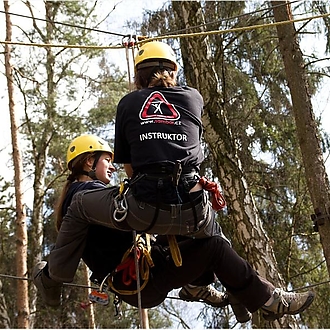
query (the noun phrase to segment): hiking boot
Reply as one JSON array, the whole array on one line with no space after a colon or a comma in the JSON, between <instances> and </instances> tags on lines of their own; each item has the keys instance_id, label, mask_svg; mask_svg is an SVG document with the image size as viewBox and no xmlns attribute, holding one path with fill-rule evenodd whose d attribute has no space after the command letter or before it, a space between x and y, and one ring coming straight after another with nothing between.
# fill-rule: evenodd
<instances>
[{"instance_id":1,"label":"hiking boot","mask_svg":"<svg viewBox=\"0 0 330 330\"><path fill-rule=\"evenodd\" d=\"M44 269L47 264L45 261L40 261L34 268L32 274L33 283L34 283L41 295L45 303L50 306L56 307L60 305L61 299L61 293L62 283L57 282L48 277L45 273Z\"/></svg>"},{"instance_id":2,"label":"hiking boot","mask_svg":"<svg viewBox=\"0 0 330 330\"><path fill-rule=\"evenodd\" d=\"M283 290L277 287L273 292L273 296L274 300L270 306L265 306L265 305L261 308L263 313L263 318L268 321L273 321L280 318L285 314L294 315L300 313L310 306L314 299L315 293L310 291L303 293L290 293Z\"/></svg>"},{"instance_id":3,"label":"hiking boot","mask_svg":"<svg viewBox=\"0 0 330 330\"><path fill-rule=\"evenodd\" d=\"M232 294L228 293L229 305L230 303L233 312L238 322L243 323L247 322L251 320L251 313L247 310L245 306L238 301Z\"/></svg>"},{"instance_id":4,"label":"hiking boot","mask_svg":"<svg viewBox=\"0 0 330 330\"><path fill-rule=\"evenodd\" d=\"M203 302L214 307L226 307L229 303L227 294L218 291L210 285L206 286L193 286L188 284L182 288L179 292L179 297L186 301L196 301Z\"/></svg>"}]
</instances>

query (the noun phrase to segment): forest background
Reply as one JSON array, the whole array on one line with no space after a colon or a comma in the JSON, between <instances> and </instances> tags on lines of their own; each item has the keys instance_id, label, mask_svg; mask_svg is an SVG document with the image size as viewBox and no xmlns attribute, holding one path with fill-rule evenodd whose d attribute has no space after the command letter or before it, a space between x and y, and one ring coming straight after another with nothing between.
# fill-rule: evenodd
<instances>
[{"instance_id":1,"label":"forest background","mask_svg":"<svg viewBox=\"0 0 330 330\"><path fill-rule=\"evenodd\" d=\"M198 88L206 101L206 110L203 119L205 156L203 171L222 185L229 208L217 217L236 250L264 276L287 289L304 290L312 286L318 297L311 307L299 317L287 317L279 322L265 323L257 312L252 321L244 325L237 324L230 308L218 310L199 304L181 302L174 298L176 291L160 306L148 311L151 328L181 327L230 328L250 327L267 328L295 326L311 328L329 328L330 316L323 314L329 307L328 235L321 231L327 228L329 207L329 183L326 176L313 173L304 155L302 136L308 136L307 130L299 133L299 118L304 116L304 106L295 106L295 92L299 92L315 116L309 116L318 129L317 136L322 160L310 151L311 164L315 166L329 159L328 118L329 63L328 52L329 4L325 1L293 1L289 6L283 1L267 2L259 1L153 2L152 8L144 2L123 0L117 3L109 1L53 1L9 2L11 15L13 31L12 40L36 45L30 46L11 45L11 71L15 89L15 105L19 146L22 158L22 194L17 194L17 181L14 176L11 146L13 126L9 131L8 93L5 87L1 95L3 108L1 150L2 160L0 188L1 241L0 274L30 277L33 264L46 257L56 237L53 210L59 191L66 177L65 150L70 140L82 132L96 133L113 142L113 121L117 102L130 89L126 53L121 42L129 39L127 35L161 36L176 50L180 66L180 82ZM0 324L2 328L134 328L140 326L137 310L123 304L123 318L115 317L114 306L92 306L83 310L80 303L86 301L86 290L75 287L66 287L63 307L57 311L49 310L41 304L32 283L2 276L0 280ZM281 46L281 30L267 24L276 22L283 7L294 19L324 15L316 19L305 20L282 26L292 39L296 38L302 53L304 78L308 84L313 103L309 105L303 90L292 83L289 69L285 65L285 47ZM315 205L320 201L312 178L324 187L321 215L313 225L311 214L318 214ZM86 270L81 264L75 283L86 283ZM1 19L0 40L8 40L7 28ZM167 38L166 34L176 35L193 31L197 36ZM197 33L217 30L227 32L198 37ZM50 44L83 46L79 48L42 46ZM108 49L83 48L86 45L107 45ZM17 195L23 200L21 213L17 209ZM113 182L118 183L122 177L119 171ZM1 78L1 86L7 85L4 74ZM17 221L22 213L26 221ZM218 289L223 290L220 283L215 283ZM320 232L313 231L318 223ZM262 28L247 28L261 24ZM6 67L4 59L2 73Z\"/></svg>"}]
</instances>

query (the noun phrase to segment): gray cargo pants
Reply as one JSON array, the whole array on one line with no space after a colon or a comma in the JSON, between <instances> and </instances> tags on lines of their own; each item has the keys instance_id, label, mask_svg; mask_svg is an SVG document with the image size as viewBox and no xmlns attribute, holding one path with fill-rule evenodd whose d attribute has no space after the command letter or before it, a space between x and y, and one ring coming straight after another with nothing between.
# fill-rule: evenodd
<instances>
[{"instance_id":1,"label":"gray cargo pants","mask_svg":"<svg viewBox=\"0 0 330 330\"><path fill-rule=\"evenodd\" d=\"M127 214L123 221L117 222L114 218L115 205L114 201L118 193L118 187L112 187L78 192L75 194L64 218L57 238L55 247L51 252L49 258L48 266L50 277L56 281L61 282L71 282L75 274L86 244L88 229L91 224L101 225L115 229L127 231L144 231L151 223L154 219L156 207L147 203L142 203L136 200L129 190L126 195L128 210ZM195 215L190 203L179 205L161 205L155 224L148 232L163 235L181 235L196 238L203 238L215 236L220 236L224 237L220 227L215 220L215 214L210 203L206 192L202 191L200 195L195 201L195 208L198 228L196 229Z\"/></svg>"}]
</instances>

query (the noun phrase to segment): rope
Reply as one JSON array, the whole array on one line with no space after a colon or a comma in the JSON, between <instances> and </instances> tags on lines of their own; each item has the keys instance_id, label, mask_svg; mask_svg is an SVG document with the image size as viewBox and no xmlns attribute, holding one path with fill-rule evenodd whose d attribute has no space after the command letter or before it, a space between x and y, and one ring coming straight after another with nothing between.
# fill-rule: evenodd
<instances>
[{"instance_id":1,"label":"rope","mask_svg":"<svg viewBox=\"0 0 330 330\"><path fill-rule=\"evenodd\" d=\"M131 48L132 52L132 57L134 62L134 55L135 37L130 35L124 37L122 43L125 48L126 58L127 66L128 84L129 84L128 87L129 91L132 91L133 88L132 87L133 85L131 79L130 61L129 54L129 48Z\"/></svg>"},{"instance_id":2,"label":"rope","mask_svg":"<svg viewBox=\"0 0 330 330\"><path fill-rule=\"evenodd\" d=\"M137 40L136 44L142 44L146 42L158 40L190 37L214 35L229 33L249 31L251 30L269 27L275 27L281 25L290 24L294 23L299 22L323 18L330 16L330 13L313 16L272 23L268 23L243 27L231 28L233 29L207 31L195 33L177 34L167 35L149 38L142 36L137 37L138 42ZM0 40L0 44L7 44L24 46L47 47L75 48L86 49L121 49L126 47L123 45L112 46L92 45L75 45L53 44L31 43L22 42L4 41Z\"/></svg>"},{"instance_id":3,"label":"rope","mask_svg":"<svg viewBox=\"0 0 330 330\"><path fill-rule=\"evenodd\" d=\"M178 267L182 266L182 258L178 244L175 235L167 235L167 237L171 254L173 260L176 267Z\"/></svg>"},{"instance_id":4,"label":"rope","mask_svg":"<svg viewBox=\"0 0 330 330\"><path fill-rule=\"evenodd\" d=\"M33 281L33 279L32 278L22 277L15 276L6 274L0 274L0 278L8 278L18 280L22 280ZM92 286L83 285L71 283L63 283L63 286L67 286L76 287L87 289L98 289L98 287Z\"/></svg>"},{"instance_id":5,"label":"rope","mask_svg":"<svg viewBox=\"0 0 330 330\"><path fill-rule=\"evenodd\" d=\"M143 324L142 307L141 294L140 277L138 260L137 251L138 247L137 246L137 237L135 229L133 232L134 248L134 253L135 269L136 273L137 293L138 307L140 326L141 328L145 328L143 326Z\"/></svg>"},{"instance_id":6,"label":"rope","mask_svg":"<svg viewBox=\"0 0 330 330\"><path fill-rule=\"evenodd\" d=\"M208 191L211 193L212 199L212 208L216 211L222 210L226 205L225 199L220 191L218 184L216 182L210 181L206 178L202 176L199 180L199 184L201 184L204 190Z\"/></svg>"},{"instance_id":7,"label":"rope","mask_svg":"<svg viewBox=\"0 0 330 330\"><path fill-rule=\"evenodd\" d=\"M108 284L113 291L121 295L130 295L137 294L139 290L138 289L119 289L115 288L113 281L114 277L120 272L121 276L121 282L126 286L132 285L132 282L137 280L136 272L135 257L135 250L137 253L137 258L139 262L139 280L140 278L145 282L141 285L140 283L140 291L145 287L149 279L150 270L148 269L155 266L154 265L151 255L150 235L146 233L146 243L141 236L141 233L135 237L136 243L130 248L129 248L123 256L121 262L111 274L108 278Z\"/></svg>"},{"instance_id":8,"label":"rope","mask_svg":"<svg viewBox=\"0 0 330 330\"><path fill-rule=\"evenodd\" d=\"M101 30L96 28L90 28L88 27L71 24L69 23L61 22L50 20L34 17L33 17L26 15L9 12L8 14L12 16L16 16L26 18L31 19L34 21L39 21L66 26L79 29L86 30L94 32L103 33L112 35L116 36L120 36L124 37L125 35L119 33ZM0 14L1 13L5 14L6 12L2 10L0 10Z\"/></svg>"},{"instance_id":9,"label":"rope","mask_svg":"<svg viewBox=\"0 0 330 330\"><path fill-rule=\"evenodd\" d=\"M302 291L303 290L311 288L330 283L330 280L326 280L328 281L324 281L309 285L303 287L299 287L292 290L288 290L288 292ZM76 284L70 283L63 283L64 286L69 286L87 289L99 289L98 287L83 285ZM32 279L31 278L21 277L10 275L4 274L0 274L0 277L3 278L8 278L18 280L25 280L32 281ZM171 296L167 296L166 299L172 299L185 301L185 300L179 297Z\"/></svg>"},{"instance_id":10,"label":"rope","mask_svg":"<svg viewBox=\"0 0 330 330\"><path fill-rule=\"evenodd\" d=\"M1 41L0 39L0 44L7 44L23 46L33 46L37 47L54 48L70 48L75 49L73 48L86 49L120 49L124 48L122 45L112 46L111 45L107 46L95 45L73 45L57 44L53 44L33 43L20 42L6 41Z\"/></svg>"},{"instance_id":11,"label":"rope","mask_svg":"<svg viewBox=\"0 0 330 330\"><path fill-rule=\"evenodd\" d=\"M138 309L140 328L144 329L147 328L144 316L147 317L147 311L142 308L141 287L140 276L139 263L139 259L141 251L138 248L137 239L138 241L137 235L135 230L133 231L134 249L134 260L136 276L137 299L138 305ZM129 91L132 91L132 86L130 65L129 48L133 49L132 50L132 56L134 62L134 50L135 40L132 36L128 36L123 38L123 45L125 48L127 66L128 84ZM148 233L146 237L147 241L147 246L150 246L150 238ZM149 276L149 269L147 266L148 272L148 278ZM144 284L146 285L147 281L145 279ZM141 266L143 267L143 262L141 262ZM124 40L126 37L129 40ZM141 259L143 258L143 254L142 255ZM139 256L137 255L139 251Z\"/></svg>"},{"instance_id":12,"label":"rope","mask_svg":"<svg viewBox=\"0 0 330 330\"><path fill-rule=\"evenodd\" d=\"M117 266L115 270L108 278L108 284L112 291L122 295L130 295L137 294L137 301L140 324L141 328L148 328L147 310L142 308L142 303L141 292L148 282L149 278L149 268L154 266L151 256L150 234L146 234L146 241L144 241L140 233L138 236L134 230L133 233L133 238L134 242L133 247L128 250L124 255L121 263ZM127 286L131 284L134 279L136 282L136 290L128 290L118 289L114 288L113 277L121 271L122 283ZM141 286L140 278L144 280Z\"/></svg>"},{"instance_id":13,"label":"rope","mask_svg":"<svg viewBox=\"0 0 330 330\"><path fill-rule=\"evenodd\" d=\"M297 22L322 18L330 16L330 13L325 13L327 14L323 14L304 18L294 19L286 21L282 21L273 23L268 23L264 24L233 28L232 29L222 30L208 31L195 33L177 34L163 36L155 37L148 38L147 40L143 40L139 42L136 43L141 44L142 44L146 42L165 39L169 39L189 37L200 36L204 36L222 34L235 32L239 32L252 30L262 28L269 27L273 27L281 25L289 24Z\"/></svg>"}]
</instances>

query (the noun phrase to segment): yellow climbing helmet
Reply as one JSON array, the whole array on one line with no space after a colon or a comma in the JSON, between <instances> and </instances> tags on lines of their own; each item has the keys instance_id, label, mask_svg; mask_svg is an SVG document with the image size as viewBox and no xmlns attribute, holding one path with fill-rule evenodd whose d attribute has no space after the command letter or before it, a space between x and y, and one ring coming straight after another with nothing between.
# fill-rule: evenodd
<instances>
[{"instance_id":1,"label":"yellow climbing helmet","mask_svg":"<svg viewBox=\"0 0 330 330\"><path fill-rule=\"evenodd\" d=\"M169 68L177 72L177 67L178 67L175 54L173 50L170 46L165 43L157 41L145 42L140 48L134 60L135 68L137 71L138 69L153 66L157 66Z\"/></svg>"},{"instance_id":2,"label":"yellow climbing helmet","mask_svg":"<svg viewBox=\"0 0 330 330\"><path fill-rule=\"evenodd\" d=\"M85 134L75 138L70 144L67 151L67 167L71 170L72 161L78 156L84 153L89 152L101 151L110 153L113 158L113 153L108 143L104 140L94 135Z\"/></svg>"}]
</instances>

